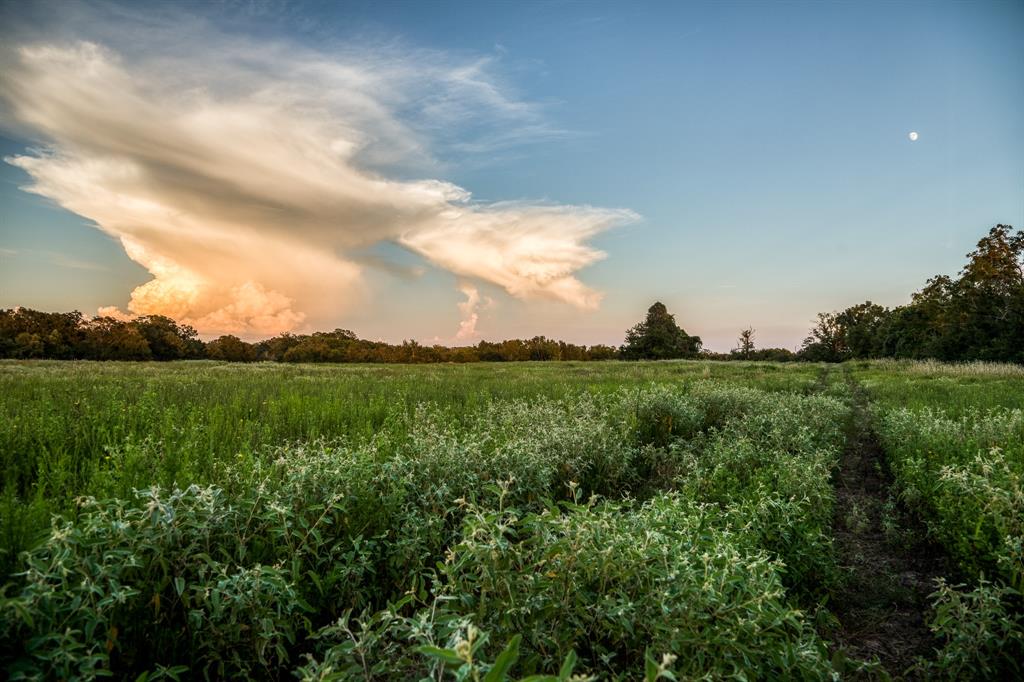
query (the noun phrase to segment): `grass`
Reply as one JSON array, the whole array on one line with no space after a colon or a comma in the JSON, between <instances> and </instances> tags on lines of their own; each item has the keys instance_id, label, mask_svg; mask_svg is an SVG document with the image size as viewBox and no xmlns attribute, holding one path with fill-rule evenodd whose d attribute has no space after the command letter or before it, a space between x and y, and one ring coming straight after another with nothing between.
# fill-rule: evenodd
<instances>
[{"instance_id":1,"label":"grass","mask_svg":"<svg viewBox=\"0 0 1024 682\"><path fill-rule=\"evenodd\" d=\"M940 409L947 414L955 416L969 411L1019 407L1024 405L1024 366L999 363L973 363L947 364L930 361L883 361L851 363L855 377L871 394L874 403L887 407L900 407L916 410L927 408Z\"/></svg>"},{"instance_id":2,"label":"grass","mask_svg":"<svg viewBox=\"0 0 1024 682\"><path fill-rule=\"evenodd\" d=\"M1020 661L1024 652L1024 620L1021 600L1024 587L1024 368L1015 365L974 363L950 365L932 362L858 363L853 373L872 394L874 427L885 450L896 491L902 503L922 521L931 539L939 543L956 563L955 584L942 583L935 594L932 626L941 643L931 667L945 676L987 679L1024 674Z\"/></svg>"},{"instance_id":3,"label":"grass","mask_svg":"<svg viewBox=\"0 0 1024 682\"><path fill-rule=\"evenodd\" d=\"M817 371L811 366L795 371L782 365L743 363L511 363L507 365L424 365L420 366L232 364L205 361L169 363L24 362L0 361L0 466L3 472L0 566L10 567L13 555L34 539L32 528L46 528L50 512L66 510L76 495L121 496L155 483L166 487L218 481L217 467L245 464L264 448L286 442L321 438L366 440L383 431L402 430L418 405L429 404L447 411L455 422L496 400L558 398L582 391L606 395L627 386L699 378L722 378L775 391L809 386Z\"/></svg>"},{"instance_id":4,"label":"grass","mask_svg":"<svg viewBox=\"0 0 1024 682\"><path fill-rule=\"evenodd\" d=\"M933 362L885 363L864 364L854 372L873 395L876 427L889 458L889 464L904 500L922 516L932 533L949 549L967 577L998 574L1018 590L1024 589L1024 415L1024 370L1017 366L980 364L948 365Z\"/></svg>"},{"instance_id":5,"label":"grass","mask_svg":"<svg viewBox=\"0 0 1024 682\"><path fill-rule=\"evenodd\" d=\"M826 366L684 361L652 363L524 363L501 365L232 365L209 362L154 363L0 362L0 461L4 468L0 552L9 583L0 624L0 657L12 677L87 678L98 674L319 679L444 677L503 679L532 674L641 678L739 675L818 679L849 665L831 656L815 625L837 580L831 533L835 472L854 411L843 372ZM996 540L1012 527L1014 469L1021 458L1008 409L1024 390L1014 369L864 362L851 369L873 397L873 415L904 500L924 484L903 472L912 444L936 437L943 443L941 466L961 466L981 500L978 514L993 525L982 534L955 524L937 477L913 504L954 554L965 535L992 539L990 563L963 569L971 585L938 592L936 632L947 644L932 671L962 671L984 659L1002 673L996 649L1012 652L1020 632L1014 571L980 581L1006 562ZM1009 475L990 476L975 462L975 424L999 441ZM977 613L975 630L955 613Z\"/></svg>"},{"instance_id":6,"label":"grass","mask_svg":"<svg viewBox=\"0 0 1024 682\"><path fill-rule=\"evenodd\" d=\"M511 363L507 365L351 366L311 365L244 365L207 362L155 363L23 362L0 361L0 451L7 480L23 492L36 484L38 461L47 460L74 467L128 441L154 440L162 443L168 458L195 476L208 475L213 462L287 440L326 437L369 438L396 415L410 415L417 405L427 403L451 410L455 419L495 400L560 397L576 392L611 393L625 386L700 378L724 379L770 390L800 389L812 383L817 370L802 366L797 372L780 365L682 362L664 363Z\"/></svg>"}]
</instances>

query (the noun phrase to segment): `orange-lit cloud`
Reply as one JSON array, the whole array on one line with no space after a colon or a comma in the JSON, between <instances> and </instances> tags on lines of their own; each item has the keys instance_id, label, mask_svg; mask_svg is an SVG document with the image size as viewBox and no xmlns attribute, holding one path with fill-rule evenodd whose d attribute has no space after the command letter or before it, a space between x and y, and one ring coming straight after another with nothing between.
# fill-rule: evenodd
<instances>
[{"instance_id":1,"label":"orange-lit cloud","mask_svg":"<svg viewBox=\"0 0 1024 682\"><path fill-rule=\"evenodd\" d=\"M130 61L95 43L38 43L6 49L0 58L0 93L11 121L43 142L38 150L5 159L31 175L29 189L92 221L120 241L129 257L147 269L154 278L133 291L128 308L132 314L165 314L193 325L204 334L269 335L336 320L367 294L363 274L366 261L346 254L382 241L396 242L467 281L495 283L514 297L553 299L584 308L596 307L602 295L577 279L576 272L604 256L587 243L597 233L636 217L631 211L525 203L475 204L466 190L441 180L403 180L395 168L438 169L430 153L430 132L444 119L456 126L474 116L489 115L508 122L508 136L545 129L534 108L506 97L487 75L486 60L454 65L436 56L327 56L233 43L214 61L208 53ZM462 339L475 335L479 293L466 283ZM399 116L415 102L420 107L414 122Z\"/></svg>"},{"instance_id":2,"label":"orange-lit cloud","mask_svg":"<svg viewBox=\"0 0 1024 682\"><path fill-rule=\"evenodd\" d=\"M464 342L477 338L479 334L477 327L480 317L480 313L493 305L493 300L488 297L482 297L477 286L464 282L459 285L459 290L467 297L465 301L459 303L458 307L462 317L455 338L456 342Z\"/></svg>"}]
</instances>

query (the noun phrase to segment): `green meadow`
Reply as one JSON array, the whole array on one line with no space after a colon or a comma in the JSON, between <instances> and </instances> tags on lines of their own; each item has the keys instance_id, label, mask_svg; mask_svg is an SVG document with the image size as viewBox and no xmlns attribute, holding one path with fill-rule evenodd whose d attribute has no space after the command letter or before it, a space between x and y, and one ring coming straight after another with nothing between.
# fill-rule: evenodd
<instances>
[{"instance_id":1,"label":"green meadow","mask_svg":"<svg viewBox=\"0 0 1024 682\"><path fill-rule=\"evenodd\" d=\"M100 676L149 679L666 679L1005 678L1020 675L1024 649L1024 371L1020 366L889 361L830 364L689 361L364 365L0 361L0 560L5 576L0 631L0 662L12 679L87 679ZM900 650L881 650L857 638L858 620L887 617L910 611ZM851 481L868 493L850 496Z\"/></svg>"}]
</instances>

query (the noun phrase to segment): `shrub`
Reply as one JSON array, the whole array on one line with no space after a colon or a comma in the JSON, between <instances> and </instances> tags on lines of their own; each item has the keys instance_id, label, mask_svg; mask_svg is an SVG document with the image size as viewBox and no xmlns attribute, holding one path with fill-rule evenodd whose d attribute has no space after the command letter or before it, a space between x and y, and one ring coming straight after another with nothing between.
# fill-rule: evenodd
<instances>
[{"instance_id":1,"label":"shrub","mask_svg":"<svg viewBox=\"0 0 1024 682\"><path fill-rule=\"evenodd\" d=\"M881 415L879 431L891 460L895 477L908 506L919 510L930 531L953 555L967 575L997 574L1019 590L1024 588L1024 483L1024 410L969 411L960 418L951 418L938 411L892 410Z\"/></svg>"},{"instance_id":2,"label":"shrub","mask_svg":"<svg viewBox=\"0 0 1024 682\"><path fill-rule=\"evenodd\" d=\"M13 677L78 678L112 673L143 672L155 661L171 664L189 663L193 670L215 677L265 674L287 659L287 646L293 643L302 626L304 606L279 567L238 565L240 516L218 489L194 486L166 494L156 488L138 492L135 507L121 501L81 500L77 520L56 520L48 541L28 555L22 592L3 601L3 639L19 648L11 671Z\"/></svg>"},{"instance_id":3,"label":"shrub","mask_svg":"<svg viewBox=\"0 0 1024 682\"><path fill-rule=\"evenodd\" d=\"M951 586L940 580L937 591L932 595L935 612L929 628L943 641L935 660L920 663L929 676L950 679L1018 679L1024 671L1024 616L1021 612L1021 593L1007 587L995 585L982 579L974 589L965 590L963 585Z\"/></svg>"},{"instance_id":4,"label":"shrub","mask_svg":"<svg viewBox=\"0 0 1024 682\"><path fill-rule=\"evenodd\" d=\"M505 639L519 633L523 638L522 659L526 672L551 669L577 646L585 670L608 673L643 665L642 653L646 647L678 654L676 673L685 676L729 677L753 670L766 677L817 678L828 666L823 647L801 614L786 604L777 561L718 525L718 514L675 495L659 496L634 512L612 503L567 506L564 514L554 509L525 516L510 508L502 511L475 510L467 519L461 542L451 549L443 568L443 594L482 627Z\"/></svg>"}]
</instances>

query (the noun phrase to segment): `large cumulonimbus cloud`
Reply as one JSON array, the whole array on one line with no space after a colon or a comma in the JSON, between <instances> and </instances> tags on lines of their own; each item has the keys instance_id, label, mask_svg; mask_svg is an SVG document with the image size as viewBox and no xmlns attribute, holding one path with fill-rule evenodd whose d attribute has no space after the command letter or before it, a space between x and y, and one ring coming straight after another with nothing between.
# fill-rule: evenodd
<instances>
[{"instance_id":1,"label":"large cumulonimbus cloud","mask_svg":"<svg viewBox=\"0 0 1024 682\"><path fill-rule=\"evenodd\" d=\"M365 295L364 266L352 253L384 240L399 244L468 282L488 282L521 299L548 298L585 308L595 308L602 296L576 278L579 270L604 256L587 242L599 232L637 217L631 211L534 203L478 204L463 188L438 180L408 180L410 169L436 171L431 140L484 117L504 130L493 138L504 144L520 136L552 134L534 106L508 98L488 75L488 60L455 63L438 53L355 52L330 55L234 40L213 50L196 50L145 59L125 56L94 42L38 41L6 48L0 56L0 92L9 124L41 141L36 150L6 159L32 176L29 189L92 221L121 242L128 256L146 268L154 278L133 291L128 308L132 314L165 314L194 325L203 333L273 334L340 317L348 305Z\"/></svg>"}]
</instances>

